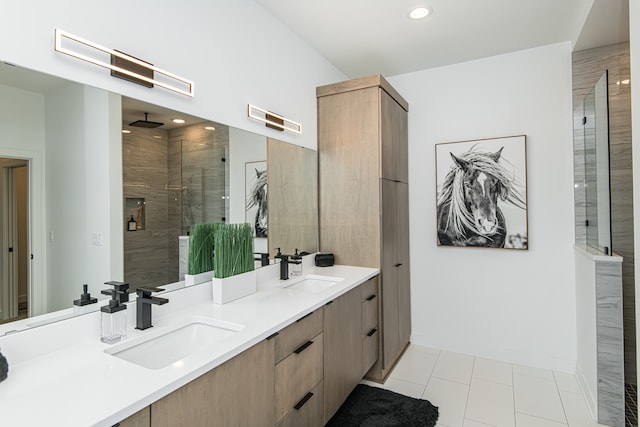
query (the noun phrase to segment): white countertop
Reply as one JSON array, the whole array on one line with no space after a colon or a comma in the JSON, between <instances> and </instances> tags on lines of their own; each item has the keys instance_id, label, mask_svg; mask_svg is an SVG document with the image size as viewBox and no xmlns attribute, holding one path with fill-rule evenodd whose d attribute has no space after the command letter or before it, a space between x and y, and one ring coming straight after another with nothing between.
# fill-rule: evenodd
<instances>
[{"instance_id":1,"label":"white countertop","mask_svg":"<svg viewBox=\"0 0 640 427\"><path fill-rule=\"evenodd\" d=\"M276 279L279 265L260 268L258 291L253 295L222 305L213 305L211 286L206 284L189 287L162 295L170 300L168 304L152 307L153 328L146 331L135 330L135 305L128 307L128 340L133 340L150 332L157 333L193 316L201 316L245 325L242 330L217 343L162 369L150 370L105 353L110 346L100 341L100 312L94 313L0 338L0 349L9 362L9 378L0 384L0 425L21 427L51 425L80 426L111 426L138 411L233 357L307 314L378 274L380 270L373 268L338 266L325 268L307 267L303 273L339 277L345 280L324 291L315 293L280 287L283 282Z\"/></svg>"}]
</instances>

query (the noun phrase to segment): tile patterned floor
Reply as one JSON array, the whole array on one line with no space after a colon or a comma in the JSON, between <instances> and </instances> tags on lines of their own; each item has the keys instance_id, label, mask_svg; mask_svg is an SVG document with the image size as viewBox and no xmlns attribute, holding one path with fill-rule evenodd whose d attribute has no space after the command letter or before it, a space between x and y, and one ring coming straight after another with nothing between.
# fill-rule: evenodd
<instances>
[{"instance_id":1,"label":"tile patterned floor","mask_svg":"<svg viewBox=\"0 0 640 427\"><path fill-rule=\"evenodd\" d=\"M573 375L513 364L418 346L411 344L385 383L379 384L364 381L364 383L385 388L403 394L428 400L440 408L438 427L597 427L601 425L591 420L583 396Z\"/></svg>"}]
</instances>

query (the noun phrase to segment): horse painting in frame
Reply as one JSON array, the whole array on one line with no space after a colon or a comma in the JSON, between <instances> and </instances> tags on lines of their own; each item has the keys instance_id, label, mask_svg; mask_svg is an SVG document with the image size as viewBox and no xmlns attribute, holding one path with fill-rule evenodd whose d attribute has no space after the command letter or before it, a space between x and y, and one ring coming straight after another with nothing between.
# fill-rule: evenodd
<instances>
[{"instance_id":1,"label":"horse painting in frame","mask_svg":"<svg viewBox=\"0 0 640 427\"><path fill-rule=\"evenodd\" d=\"M436 144L437 226L438 245L519 249L528 249L528 233L526 171L526 135Z\"/></svg>"}]
</instances>

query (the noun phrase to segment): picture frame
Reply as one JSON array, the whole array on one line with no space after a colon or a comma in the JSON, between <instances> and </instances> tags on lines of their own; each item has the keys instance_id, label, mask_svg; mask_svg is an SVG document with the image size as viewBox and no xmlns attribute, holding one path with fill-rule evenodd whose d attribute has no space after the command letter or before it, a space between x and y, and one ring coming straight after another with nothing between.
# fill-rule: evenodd
<instances>
[{"instance_id":1,"label":"picture frame","mask_svg":"<svg viewBox=\"0 0 640 427\"><path fill-rule=\"evenodd\" d=\"M529 246L528 235L527 179L526 156L526 135L511 136L443 143L435 144L436 164L436 221L438 246L476 247L527 250Z\"/></svg>"}]
</instances>

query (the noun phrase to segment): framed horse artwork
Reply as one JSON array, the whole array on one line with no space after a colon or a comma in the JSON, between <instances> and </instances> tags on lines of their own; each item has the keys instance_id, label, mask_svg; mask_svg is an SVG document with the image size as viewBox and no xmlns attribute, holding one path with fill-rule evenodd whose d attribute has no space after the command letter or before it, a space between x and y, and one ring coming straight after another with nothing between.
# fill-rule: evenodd
<instances>
[{"instance_id":1,"label":"framed horse artwork","mask_svg":"<svg viewBox=\"0 0 640 427\"><path fill-rule=\"evenodd\" d=\"M438 246L455 246L518 249L523 250L528 249L528 227L526 173L526 135L514 136L436 144L437 228Z\"/></svg>"},{"instance_id":2,"label":"framed horse artwork","mask_svg":"<svg viewBox=\"0 0 640 427\"><path fill-rule=\"evenodd\" d=\"M258 161L256 162L249 162L245 163L245 187L246 199L245 218L246 222L252 224L254 237L263 238L268 237L268 209L267 186L267 161Z\"/></svg>"}]
</instances>

